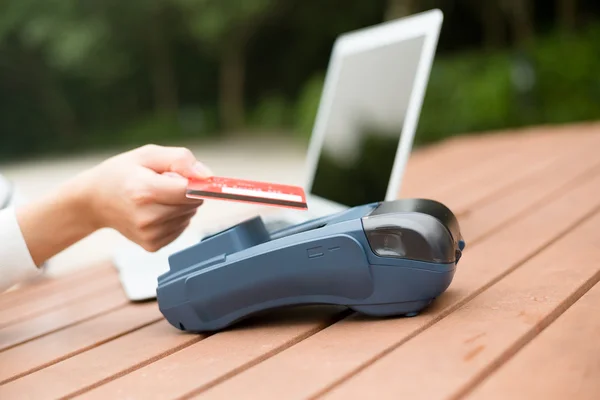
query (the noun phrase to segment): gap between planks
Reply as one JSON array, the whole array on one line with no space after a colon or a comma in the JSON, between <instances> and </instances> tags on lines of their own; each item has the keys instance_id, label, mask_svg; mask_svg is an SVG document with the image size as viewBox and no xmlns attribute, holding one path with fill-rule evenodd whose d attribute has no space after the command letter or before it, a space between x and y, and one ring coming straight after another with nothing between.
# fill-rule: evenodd
<instances>
[{"instance_id":1,"label":"gap between planks","mask_svg":"<svg viewBox=\"0 0 600 400\"><path fill-rule=\"evenodd\" d=\"M256 358L250 360L246 363L210 381L197 390L206 390L221 383L243 371L252 367L280 352L294 345L311 336L321 330L341 320L351 313L349 310L343 310L338 313L331 315L327 319L307 330L301 332L284 343L270 350ZM94 385L77 393L77 395L86 394L85 398L91 398L95 397L103 398L102 394L96 393L91 397L89 395L89 391L101 386L101 384L94 384ZM144 364L135 369L138 370L150 364L145 362ZM161 359L165 358L172 354L165 354ZM108 381L113 381L120 377L115 377ZM127 375L123 373L121 376ZM131 373L131 370L126 373ZM191 345L197 344L198 342Z\"/></svg>"},{"instance_id":2,"label":"gap between planks","mask_svg":"<svg viewBox=\"0 0 600 400\"><path fill-rule=\"evenodd\" d=\"M581 172L578 168L573 175L569 174L562 176L561 172L564 168L557 168L556 174L551 178L553 187L545 188L531 193L528 189L535 186L537 182L526 182L524 185L530 184L530 186L517 189L506 196L500 197L495 201L491 202L472 212L466 217L461 219L461 230L463 230L463 236L470 239L469 244L472 245L486 239L502 226L511 224L524 217L528 214L535 211L536 208L558 197L563 193L570 191L599 175L600 175L600 158L597 162L581 169ZM510 202L514 197L519 195L524 199L523 203L530 201L526 206L511 213L506 211L514 209L504 202ZM499 221L492 223L480 223L482 217L479 216L486 213ZM541 178L536 176L535 181ZM474 230L475 234L471 234ZM501 220L499 216L503 217Z\"/></svg>"},{"instance_id":3,"label":"gap between planks","mask_svg":"<svg viewBox=\"0 0 600 400\"><path fill-rule=\"evenodd\" d=\"M597 357L600 352L600 342L598 338L600 331L600 318L597 318L600 307L600 284L596 284L563 314L513 357L475 387L465 397L469 400L485 399L489 400L500 399L563 399L596 400L600 391L600 364ZM560 385L548 384L552 382Z\"/></svg>"},{"instance_id":4,"label":"gap between planks","mask_svg":"<svg viewBox=\"0 0 600 400\"><path fill-rule=\"evenodd\" d=\"M79 323L87 321L96 317L120 309L128 304L120 288L118 289L109 291L101 295L92 297L81 302L61 307L53 311L16 324L10 325L0 329L0 352L5 351L14 347L58 331L66 329Z\"/></svg>"},{"instance_id":5,"label":"gap between planks","mask_svg":"<svg viewBox=\"0 0 600 400\"><path fill-rule=\"evenodd\" d=\"M60 277L51 277L47 275L43 275L32 281L24 284L23 286L11 289L7 292L0 294L0 309L5 309L22 304L34 298L53 294L61 290L65 290L69 288L73 285L77 285L99 275L110 274L116 275L116 270L108 263L105 262L98 265L93 265Z\"/></svg>"},{"instance_id":6,"label":"gap between planks","mask_svg":"<svg viewBox=\"0 0 600 400\"><path fill-rule=\"evenodd\" d=\"M17 346L4 352L0 352L0 385L8 383L70 358L76 355L92 349L158 322L163 319L154 305L130 305L126 307L81 323L71 328L67 337L64 331L58 331L30 342L25 346ZM94 336L100 333L102 337L97 337L93 340L86 340L90 333ZM104 330L109 331L105 333L98 332ZM110 328L116 325L116 329ZM66 336L61 340L61 336Z\"/></svg>"},{"instance_id":7,"label":"gap between planks","mask_svg":"<svg viewBox=\"0 0 600 400\"><path fill-rule=\"evenodd\" d=\"M77 285L74 290L63 290L43 298L39 298L34 301L0 310L0 329L15 323L19 323L34 318L61 307L87 299L92 296L101 295L107 291L120 288L119 282L115 280L113 276L97 277L87 285Z\"/></svg>"},{"instance_id":8,"label":"gap between planks","mask_svg":"<svg viewBox=\"0 0 600 400\"><path fill-rule=\"evenodd\" d=\"M84 353L10 383L0 388L0 397L8 397L21 393L28 392L37 399L71 397L75 394L85 394L84 398L91 398L86 392L97 386L132 372L170 355L176 354L181 350L195 344L199 344L217 336L176 333L174 328L164 321L160 322ZM261 330L277 329L281 331L302 331L302 327L313 323L312 319L302 322L305 317L296 312L301 319L296 323L287 323L275 320L275 327L259 325L255 328L246 326L246 336ZM343 317L347 311L338 306L337 316L326 310L329 318L319 320L319 324L331 324ZM56 380L55 376L69 376L69 380ZM236 331L229 334L236 337ZM244 327L236 329L241 329L243 335ZM88 368L81 368L84 364Z\"/></svg>"},{"instance_id":9,"label":"gap between planks","mask_svg":"<svg viewBox=\"0 0 600 400\"><path fill-rule=\"evenodd\" d=\"M470 142L464 143L464 147L470 150L460 158L460 162L453 162L444 161L443 154L439 155L436 160L429 160L430 175L416 172L410 176L412 164L408 162L406 183L402 185L400 192L401 197L428 197L444 199L455 191L457 186L470 190L465 190L462 197L455 200L455 204L449 204L456 214L462 214L467 203L474 200L481 202L484 198L489 197L489 190L495 188L500 189L504 185L509 184L515 179L514 175L506 173L506 169L502 170L497 167L501 165L520 166L517 170L519 175L534 172L550 162L560 160L564 154L555 154L551 151L558 146L563 152L568 151L567 156L597 143L600 137L597 133L589 133L580 136L578 141L573 141L571 137L564 134L554 136L550 138L533 136L510 140L506 140L498 144L491 140L474 144L469 148ZM470 194L468 199L463 200L464 193L469 193L480 184L488 185L491 180L493 187L487 187L488 191L476 196ZM540 153L546 157L540 158Z\"/></svg>"},{"instance_id":10,"label":"gap between planks","mask_svg":"<svg viewBox=\"0 0 600 400\"><path fill-rule=\"evenodd\" d=\"M457 400L462 398L469 393L478 385L491 375L509 360L547 328L563 314L583 296L600 281L600 270L597 270L593 276L586 281L554 309L550 312L530 330L520 337L510 346L499 357L492 361L476 375L472 379L465 387L458 390L454 395L450 396L450 399Z\"/></svg>"}]
</instances>

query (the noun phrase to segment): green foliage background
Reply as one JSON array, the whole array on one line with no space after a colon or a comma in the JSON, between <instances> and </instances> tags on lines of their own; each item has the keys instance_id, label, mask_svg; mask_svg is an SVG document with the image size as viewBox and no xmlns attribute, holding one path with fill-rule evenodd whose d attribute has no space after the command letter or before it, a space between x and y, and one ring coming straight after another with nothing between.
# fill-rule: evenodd
<instances>
[{"instance_id":1,"label":"green foliage background","mask_svg":"<svg viewBox=\"0 0 600 400\"><path fill-rule=\"evenodd\" d=\"M337 35L381 22L391 3L419 5L423 8L441 7L446 16L416 136L417 146L453 135L531 125L599 119L600 115L600 27L596 21L600 6L592 1L579 0L581 22L569 32L557 25L551 1L526 0L536 5L534 38L525 44L508 35L505 43L491 48L484 46L485 22L477 16L482 3L459 0L429 0L415 3L411 0L125 0L6 0L0 3L0 162L19 158L120 146L134 146L150 142L165 143L240 135L281 134L305 141L311 131L332 46ZM525 91L517 90L516 73L524 61L533 75L533 85Z\"/></svg>"},{"instance_id":2,"label":"green foliage background","mask_svg":"<svg viewBox=\"0 0 600 400\"><path fill-rule=\"evenodd\" d=\"M555 33L540 37L536 43L524 50L532 64L535 80L530 93L520 94L512 80L517 55L509 50L489 52L476 51L464 52L438 57L433 65L415 140L417 145L428 144L456 134L469 134L492 130L502 130L538 124L554 124L596 120L600 118L600 25L594 24L576 34ZM297 112L296 131L307 137L309 136L319 99L322 82L322 76L317 76L307 83L296 107Z\"/></svg>"}]
</instances>

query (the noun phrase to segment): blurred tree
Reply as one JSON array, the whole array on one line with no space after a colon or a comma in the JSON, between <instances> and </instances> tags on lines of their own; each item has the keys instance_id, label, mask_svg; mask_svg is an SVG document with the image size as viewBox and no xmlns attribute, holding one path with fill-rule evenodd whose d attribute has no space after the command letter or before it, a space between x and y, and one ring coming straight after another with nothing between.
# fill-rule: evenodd
<instances>
[{"instance_id":1,"label":"blurred tree","mask_svg":"<svg viewBox=\"0 0 600 400\"><path fill-rule=\"evenodd\" d=\"M171 0L130 0L126 1L116 0L105 0L96 2L97 11L101 13L111 28L112 36L112 43L126 51L132 56L139 50L150 67L148 71L152 89L154 108L160 112L175 113L178 108L178 84L175 69L170 27L175 23L173 15L175 11Z\"/></svg>"},{"instance_id":2,"label":"blurred tree","mask_svg":"<svg viewBox=\"0 0 600 400\"><path fill-rule=\"evenodd\" d=\"M575 28L577 17L578 0L556 0L556 15L557 15L559 24L563 30L567 31L571 31Z\"/></svg>"},{"instance_id":3,"label":"blurred tree","mask_svg":"<svg viewBox=\"0 0 600 400\"><path fill-rule=\"evenodd\" d=\"M339 34L437 7L444 11L444 22L421 122L421 139L440 139L454 133L529 123L562 122L598 116L600 85L597 77L600 28L591 29L598 20L600 1L589 0L152 0L0 0L0 159L87 147L140 144L149 141L167 141L221 134L224 130L250 133L249 127L263 133L266 126L288 129L293 123L302 134L310 135L333 42ZM575 35L558 35L558 30L577 31ZM480 54L481 43L494 50ZM517 49L506 51L505 45L514 44Z\"/></svg>"},{"instance_id":4,"label":"blurred tree","mask_svg":"<svg viewBox=\"0 0 600 400\"><path fill-rule=\"evenodd\" d=\"M416 7L418 2L415 0L388 0L384 18L386 20L390 20L408 16L416 12Z\"/></svg>"},{"instance_id":5,"label":"blurred tree","mask_svg":"<svg viewBox=\"0 0 600 400\"><path fill-rule=\"evenodd\" d=\"M497 2L491 1L481 2L481 9L482 13L481 17L483 28L483 38L484 46L488 49L496 49L500 48L506 44L506 26L505 21L502 17Z\"/></svg>"},{"instance_id":6,"label":"blurred tree","mask_svg":"<svg viewBox=\"0 0 600 400\"><path fill-rule=\"evenodd\" d=\"M129 53L117 51L115 47L110 23L104 12L102 3L89 1L83 2L76 0L22 0L3 2L0 14L0 47L10 46L13 57L14 79L22 83L21 90L30 92L57 133L72 140L81 133L80 116L77 109L78 104L68 94L68 84L85 80L93 88L97 89L107 87L120 78L127 75L130 58Z\"/></svg>"},{"instance_id":7,"label":"blurred tree","mask_svg":"<svg viewBox=\"0 0 600 400\"><path fill-rule=\"evenodd\" d=\"M222 129L229 132L238 131L244 127L245 121L245 105L244 101L245 77L245 50L248 43L256 32L266 21L279 15L286 1L270 0L233 1L229 0L173 0L182 7L182 11L192 35L200 44L218 59L220 66L219 89L219 118Z\"/></svg>"},{"instance_id":8,"label":"blurred tree","mask_svg":"<svg viewBox=\"0 0 600 400\"><path fill-rule=\"evenodd\" d=\"M147 18L144 32L147 33L147 42L152 61L152 80L154 91L155 105L160 111L176 112L178 108L178 100L177 79L175 75L174 59L172 53L170 39L168 34L165 20L165 16L170 10L166 0L155 0L150 2L142 0L142 3L149 3Z\"/></svg>"},{"instance_id":9,"label":"blurred tree","mask_svg":"<svg viewBox=\"0 0 600 400\"><path fill-rule=\"evenodd\" d=\"M514 40L519 47L529 43L533 38L535 33L533 17L534 15L534 0L500 0L500 4L508 18L512 27Z\"/></svg>"},{"instance_id":10,"label":"blurred tree","mask_svg":"<svg viewBox=\"0 0 600 400\"><path fill-rule=\"evenodd\" d=\"M506 22L503 16L502 10L497 1L468 0L468 5L475 13L481 24L482 30L482 41L486 49L493 50L500 48L506 44Z\"/></svg>"},{"instance_id":11,"label":"blurred tree","mask_svg":"<svg viewBox=\"0 0 600 400\"><path fill-rule=\"evenodd\" d=\"M34 0L2 2L0 10L0 46L10 47L14 78L18 83L18 90L31 91L57 132L68 137L74 136L78 131L76 115L52 66L67 65L75 63L101 29L98 25L84 23L76 18L75 1L50 0L42 4Z\"/></svg>"}]
</instances>

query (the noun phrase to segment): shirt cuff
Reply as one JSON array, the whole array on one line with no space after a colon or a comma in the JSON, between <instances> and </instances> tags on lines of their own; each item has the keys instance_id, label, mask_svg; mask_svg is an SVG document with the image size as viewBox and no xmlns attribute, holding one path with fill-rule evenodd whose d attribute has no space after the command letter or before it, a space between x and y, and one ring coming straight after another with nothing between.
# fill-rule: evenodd
<instances>
[{"instance_id":1,"label":"shirt cuff","mask_svg":"<svg viewBox=\"0 0 600 400\"><path fill-rule=\"evenodd\" d=\"M12 207L0 210L0 293L21 282L34 277L42 273L43 269L36 266L32 258L17 220L16 211L14 207Z\"/></svg>"}]
</instances>

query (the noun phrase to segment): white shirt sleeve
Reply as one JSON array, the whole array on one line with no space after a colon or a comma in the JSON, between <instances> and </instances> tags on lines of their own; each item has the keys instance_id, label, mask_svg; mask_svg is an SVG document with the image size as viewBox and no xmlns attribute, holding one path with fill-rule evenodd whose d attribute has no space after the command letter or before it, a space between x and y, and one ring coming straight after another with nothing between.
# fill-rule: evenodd
<instances>
[{"instance_id":1,"label":"white shirt sleeve","mask_svg":"<svg viewBox=\"0 0 600 400\"><path fill-rule=\"evenodd\" d=\"M42 273L43 269L36 266L32 259L18 223L14 206L0 210L0 293L8 289L14 285Z\"/></svg>"}]
</instances>

